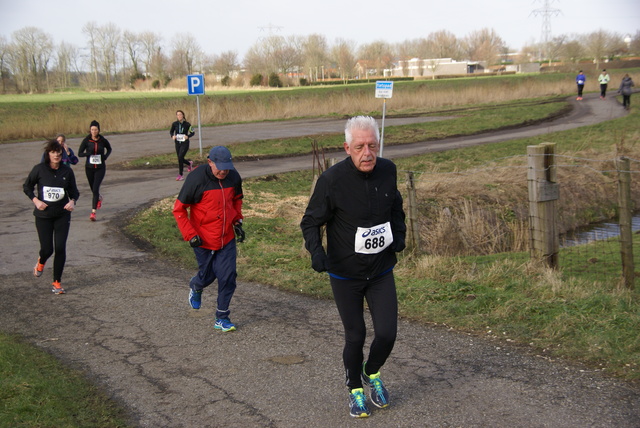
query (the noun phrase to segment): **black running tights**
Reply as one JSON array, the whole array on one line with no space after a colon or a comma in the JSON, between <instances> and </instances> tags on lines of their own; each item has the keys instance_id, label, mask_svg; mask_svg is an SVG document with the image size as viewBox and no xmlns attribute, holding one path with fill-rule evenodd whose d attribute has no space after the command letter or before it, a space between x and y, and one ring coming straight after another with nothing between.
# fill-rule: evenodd
<instances>
[{"instance_id":1,"label":"black running tights","mask_svg":"<svg viewBox=\"0 0 640 428\"><path fill-rule=\"evenodd\" d=\"M40 263L44 264L52 255L55 251L53 270L53 281L61 281L63 271L66 260L66 243L70 228L70 224L71 214L68 212L59 217L51 218L46 218L34 217L40 243L40 249L39 253Z\"/></svg>"},{"instance_id":2,"label":"black running tights","mask_svg":"<svg viewBox=\"0 0 640 428\"><path fill-rule=\"evenodd\" d=\"M86 168L86 174L88 181L90 187L93 195L92 202L92 209L97 209L97 205L100 198L100 190L101 184L105 176L106 172L106 168Z\"/></svg>"},{"instance_id":3,"label":"black running tights","mask_svg":"<svg viewBox=\"0 0 640 428\"><path fill-rule=\"evenodd\" d=\"M366 335L366 327L364 317L364 301L367 301L373 322L374 338L370 346L367 362L367 374L377 373L386 361L393 348L397 333L397 298L393 272L385 274L370 280L353 280L330 277L334 297L345 331L345 344L343 352L343 358L346 374L346 383L349 390L362 387L361 373L364 359L363 352Z\"/></svg>"},{"instance_id":4,"label":"black running tights","mask_svg":"<svg viewBox=\"0 0 640 428\"><path fill-rule=\"evenodd\" d=\"M177 155L178 161L179 175L183 175L183 168L184 164L188 164L189 160L185 158L186 155L189 149L189 140L181 142L175 142L176 153Z\"/></svg>"}]
</instances>

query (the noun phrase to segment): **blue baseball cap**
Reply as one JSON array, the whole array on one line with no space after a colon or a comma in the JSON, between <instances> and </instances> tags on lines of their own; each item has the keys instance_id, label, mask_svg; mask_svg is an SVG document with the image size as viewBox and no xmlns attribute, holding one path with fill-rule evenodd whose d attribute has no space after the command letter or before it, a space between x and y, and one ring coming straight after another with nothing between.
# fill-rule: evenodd
<instances>
[{"instance_id":1,"label":"blue baseball cap","mask_svg":"<svg viewBox=\"0 0 640 428\"><path fill-rule=\"evenodd\" d=\"M222 146L216 146L211 149L209 153L208 157L215 165L217 169L221 170L225 170L234 169L234 166L232 162L232 156L230 151L226 147Z\"/></svg>"}]
</instances>

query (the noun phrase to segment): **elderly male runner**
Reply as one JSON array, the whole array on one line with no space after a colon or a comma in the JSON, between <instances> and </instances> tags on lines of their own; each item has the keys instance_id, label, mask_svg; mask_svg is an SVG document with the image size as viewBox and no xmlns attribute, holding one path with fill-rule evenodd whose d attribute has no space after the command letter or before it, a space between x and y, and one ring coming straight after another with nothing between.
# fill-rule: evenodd
<instances>
[{"instance_id":1,"label":"elderly male runner","mask_svg":"<svg viewBox=\"0 0 640 428\"><path fill-rule=\"evenodd\" d=\"M234 168L230 151L225 146L217 146L210 149L206 166L196 168L187 178L174 204L173 213L184 240L188 241L193 248L199 268L198 272L190 281L189 303L193 309L200 309L203 289L218 279L218 287L216 317L214 328L225 332L237 330L229 317L230 311L229 306L236 287L236 262L237 254L235 233L240 243L244 238L242 227L242 180L239 174Z\"/></svg>"},{"instance_id":2,"label":"elderly male runner","mask_svg":"<svg viewBox=\"0 0 640 428\"><path fill-rule=\"evenodd\" d=\"M369 387L372 404L381 409L389 405L389 394L380 377L380 370L390 354L395 343L397 327L397 300L393 270L396 260L396 252L404 250L406 230L402 199L397 187L397 173L395 164L389 160L377 157L380 148L378 124L372 117L359 116L346 121L344 149L349 156L326 171L320 176L301 222L306 247L312 258L312 268L319 272L328 271L334 297L345 331L345 342L343 355L349 399L350 416L367 418L370 414L363 388L363 382ZM364 317L364 299L370 308L374 329L374 336L366 362L363 354L366 332ZM326 224L327 250L323 249L321 229Z\"/></svg>"}]
</instances>

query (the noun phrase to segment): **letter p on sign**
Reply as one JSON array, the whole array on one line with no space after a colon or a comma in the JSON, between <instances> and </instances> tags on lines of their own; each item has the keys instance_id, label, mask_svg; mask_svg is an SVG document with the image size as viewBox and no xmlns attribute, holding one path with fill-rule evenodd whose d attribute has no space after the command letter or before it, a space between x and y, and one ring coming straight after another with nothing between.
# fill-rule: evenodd
<instances>
[{"instance_id":1,"label":"letter p on sign","mask_svg":"<svg viewBox=\"0 0 640 428\"><path fill-rule=\"evenodd\" d=\"M200 74L195 75L188 75L187 77L188 95L204 95L204 75Z\"/></svg>"}]
</instances>

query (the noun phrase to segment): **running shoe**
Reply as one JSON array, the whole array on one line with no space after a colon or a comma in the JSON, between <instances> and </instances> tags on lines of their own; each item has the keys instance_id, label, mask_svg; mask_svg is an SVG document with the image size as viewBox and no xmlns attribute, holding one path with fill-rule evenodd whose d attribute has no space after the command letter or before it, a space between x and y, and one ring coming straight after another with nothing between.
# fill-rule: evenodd
<instances>
[{"instance_id":1,"label":"running shoe","mask_svg":"<svg viewBox=\"0 0 640 428\"><path fill-rule=\"evenodd\" d=\"M388 392L380 378L380 372L370 375L366 375L363 364L362 377L362 381L368 385L370 389L371 400L376 407L381 408L386 408L389 404L389 396Z\"/></svg>"},{"instance_id":2,"label":"running shoe","mask_svg":"<svg viewBox=\"0 0 640 428\"><path fill-rule=\"evenodd\" d=\"M97 201L96 209L101 209L102 203L103 198L101 194L99 197L98 203Z\"/></svg>"},{"instance_id":3,"label":"running shoe","mask_svg":"<svg viewBox=\"0 0 640 428\"><path fill-rule=\"evenodd\" d=\"M178 174L176 178L176 181L182 181L184 179L182 175L180 174Z\"/></svg>"},{"instance_id":4,"label":"running shoe","mask_svg":"<svg viewBox=\"0 0 640 428\"><path fill-rule=\"evenodd\" d=\"M52 283L52 287L51 291L55 294L64 294L65 292L65 291L62 287L60 282L59 281L55 281Z\"/></svg>"},{"instance_id":5,"label":"running shoe","mask_svg":"<svg viewBox=\"0 0 640 428\"><path fill-rule=\"evenodd\" d=\"M189 302L193 310L194 309L200 309L201 305L202 294L202 290L198 291L191 289L190 288L189 297Z\"/></svg>"},{"instance_id":6,"label":"running shoe","mask_svg":"<svg viewBox=\"0 0 640 428\"><path fill-rule=\"evenodd\" d=\"M357 389L352 389L349 395L349 400L350 416L357 418L362 418L370 416L371 413L366 404L366 397L363 388L355 388Z\"/></svg>"},{"instance_id":7,"label":"running shoe","mask_svg":"<svg viewBox=\"0 0 640 428\"><path fill-rule=\"evenodd\" d=\"M96 215L96 213L92 212L90 215L90 221L94 221L95 222L97 220Z\"/></svg>"},{"instance_id":8,"label":"running shoe","mask_svg":"<svg viewBox=\"0 0 640 428\"><path fill-rule=\"evenodd\" d=\"M193 161L189 161L188 164L187 168L187 172L191 172L193 169Z\"/></svg>"},{"instance_id":9,"label":"running shoe","mask_svg":"<svg viewBox=\"0 0 640 428\"><path fill-rule=\"evenodd\" d=\"M40 259L38 257L38 260L34 268L33 273L35 277L39 277L42 275L44 267L44 266L45 265L40 263Z\"/></svg>"},{"instance_id":10,"label":"running shoe","mask_svg":"<svg viewBox=\"0 0 640 428\"><path fill-rule=\"evenodd\" d=\"M224 332L233 331L237 330L236 329L235 325L227 318L217 318L214 325L214 329L220 330Z\"/></svg>"}]
</instances>

